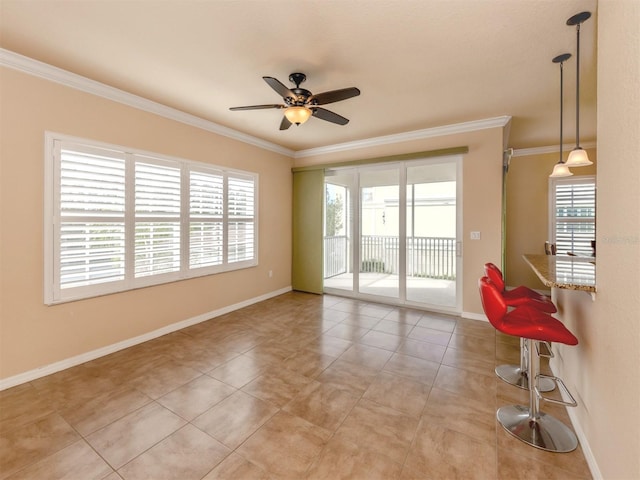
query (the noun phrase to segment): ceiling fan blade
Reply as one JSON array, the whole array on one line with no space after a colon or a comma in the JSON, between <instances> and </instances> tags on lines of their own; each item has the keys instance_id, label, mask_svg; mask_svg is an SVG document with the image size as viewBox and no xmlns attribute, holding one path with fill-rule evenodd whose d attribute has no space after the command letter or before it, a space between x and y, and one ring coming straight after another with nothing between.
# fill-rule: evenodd
<instances>
[{"instance_id":1,"label":"ceiling fan blade","mask_svg":"<svg viewBox=\"0 0 640 480\"><path fill-rule=\"evenodd\" d=\"M320 107L312 108L313 112L313 116L326 121L337 124L342 125L346 125L349 121L348 119L337 114L333 112Z\"/></svg>"},{"instance_id":2,"label":"ceiling fan blade","mask_svg":"<svg viewBox=\"0 0 640 480\"><path fill-rule=\"evenodd\" d=\"M266 104L264 105L255 105L249 106L231 107L230 110L232 111L251 110L264 109L281 108L285 108L285 106L284 105L276 104Z\"/></svg>"},{"instance_id":3,"label":"ceiling fan blade","mask_svg":"<svg viewBox=\"0 0 640 480\"><path fill-rule=\"evenodd\" d=\"M287 118L286 116L283 116L283 118L279 128L281 130L285 130L289 128L292 124Z\"/></svg>"},{"instance_id":4,"label":"ceiling fan blade","mask_svg":"<svg viewBox=\"0 0 640 480\"><path fill-rule=\"evenodd\" d=\"M297 96L293 92L278 80L272 77L264 76L263 78L268 85L278 93L281 97L285 98L290 97L296 100Z\"/></svg>"},{"instance_id":5,"label":"ceiling fan blade","mask_svg":"<svg viewBox=\"0 0 640 480\"><path fill-rule=\"evenodd\" d=\"M344 100L360 95L360 90L355 87L350 87L348 88L340 89L326 92L315 95L313 95L309 98L309 102L315 104L319 105L323 105L335 102Z\"/></svg>"}]
</instances>

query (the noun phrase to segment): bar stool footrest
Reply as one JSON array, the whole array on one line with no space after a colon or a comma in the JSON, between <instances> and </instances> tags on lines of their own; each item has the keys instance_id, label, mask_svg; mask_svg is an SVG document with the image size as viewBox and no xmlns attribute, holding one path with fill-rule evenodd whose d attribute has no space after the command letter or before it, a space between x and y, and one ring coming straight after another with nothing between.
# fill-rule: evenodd
<instances>
[{"instance_id":1,"label":"bar stool footrest","mask_svg":"<svg viewBox=\"0 0 640 480\"><path fill-rule=\"evenodd\" d=\"M542 374L537 374L538 381L545 379L551 379L558 386L560 391L564 393L563 397L567 397L571 400L568 401L555 399L548 397L543 396L541 392L546 391L534 386L534 391L539 398L547 402L561 405L569 407L577 407L577 402L562 380L561 378L553 376Z\"/></svg>"}]
</instances>

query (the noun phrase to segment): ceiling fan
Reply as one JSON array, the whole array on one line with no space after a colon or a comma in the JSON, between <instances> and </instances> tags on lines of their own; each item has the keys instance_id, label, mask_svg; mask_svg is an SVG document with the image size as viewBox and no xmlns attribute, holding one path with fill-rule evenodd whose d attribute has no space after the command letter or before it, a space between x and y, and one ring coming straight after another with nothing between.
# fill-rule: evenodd
<instances>
[{"instance_id":1,"label":"ceiling fan","mask_svg":"<svg viewBox=\"0 0 640 480\"><path fill-rule=\"evenodd\" d=\"M302 73L293 73L288 76L290 81L296 85L291 90L274 77L264 76L265 82L283 98L284 104L270 104L235 107L229 109L233 111L267 109L285 109L283 118L279 130L287 130L294 122L297 126L307 121L311 116L340 125L345 125L350 121L346 118L319 106L344 100L360 95L360 89L352 87L320 93L315 95L299 86L306 80L306 75Z\"/></svg>"}]
</instances>

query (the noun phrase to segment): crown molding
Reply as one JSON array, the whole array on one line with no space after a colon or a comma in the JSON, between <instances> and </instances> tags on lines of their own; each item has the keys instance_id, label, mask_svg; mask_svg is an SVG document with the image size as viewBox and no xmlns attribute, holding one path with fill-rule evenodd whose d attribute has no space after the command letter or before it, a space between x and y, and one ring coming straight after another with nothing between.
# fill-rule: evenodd
<instances>
[{"instance_id":1,"label":"crown molding","mask_svg":"<svg viewBox=\"0 0 640 480\"><path fill-rule=\"evenodd\" d=\"M297 151L294 155L295 159L319 155L340 152L368 147L392 144L409 141L442 136L476 131L490 128L503 127L507 126L511 120L511 116L497 117L430 128L360 140L304 150Z\"/></svg>"},{"instance_id":2,"label":"crown molding","mask_svg":"<svg viewBox=\"0 0 640 480\"><path fill-rule=\"evenodd\" d=\"M30 58L5 49L0 49L0 65L9 68L91 94L166 118L264 149L291 157L296 153L292 150L281 146L235 130L144 98L50 65Z\"/></svg>"},{"instance_id":3,"label":"crown molding","mask_svg":"<svg viewBox=\"0 0 640 480\"><path fill-rule=\"evenodd\" d=\"M511 157L517 157L530 156L553 153L558 153L560 149L560 145L551 145L553 146L548 146L529 148L518 149L514 149ZM588 142L581 145L583 149L589 149L596 148L597 144L596 142ZM570 145L563 145L563 151L571 151L574 147L573 143Z\"/></svg>"}]
</instances>

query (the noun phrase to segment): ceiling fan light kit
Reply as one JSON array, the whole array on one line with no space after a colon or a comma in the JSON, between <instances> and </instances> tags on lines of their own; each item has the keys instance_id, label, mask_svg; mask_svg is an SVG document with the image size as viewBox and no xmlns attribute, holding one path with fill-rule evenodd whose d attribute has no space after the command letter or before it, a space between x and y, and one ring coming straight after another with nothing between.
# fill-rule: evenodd
<instances>
[{"instance_id":1,"label":"ceiling fan light kit","mask_svg":"<svg viewBox=\"0 0 640 480\"><path fill-rule=\"evenodd\" d=\"M311 117L312 113L309 109L303 106L293 106L285 109L284 114L290 123L294 123L297 125L303 124Z\"/></svg>"},{"instance_id":2,"label":"ceiling fan light kit","mask_svg":"<svg viewBox=\"0 0 640 480\"><path fill-rule=\"evenodd\" d=\"M286 130L293 124L299 125L306 122L312 116L339 125L346 125L350 120L320 106L348 99L360 95L360 89L353 87L345 88L326 92L315 95L308 90L300 88L300 84L306 80L306 74L297 72L289 75L289 80L296 85L291 90L275 78L266 76L262 77L268 85L281 96L284 104L272 104L235 107L229 109L233 111L267 109L284 109L284 114L280 126L280 130Z\"/></svg>"}]
</instances>

